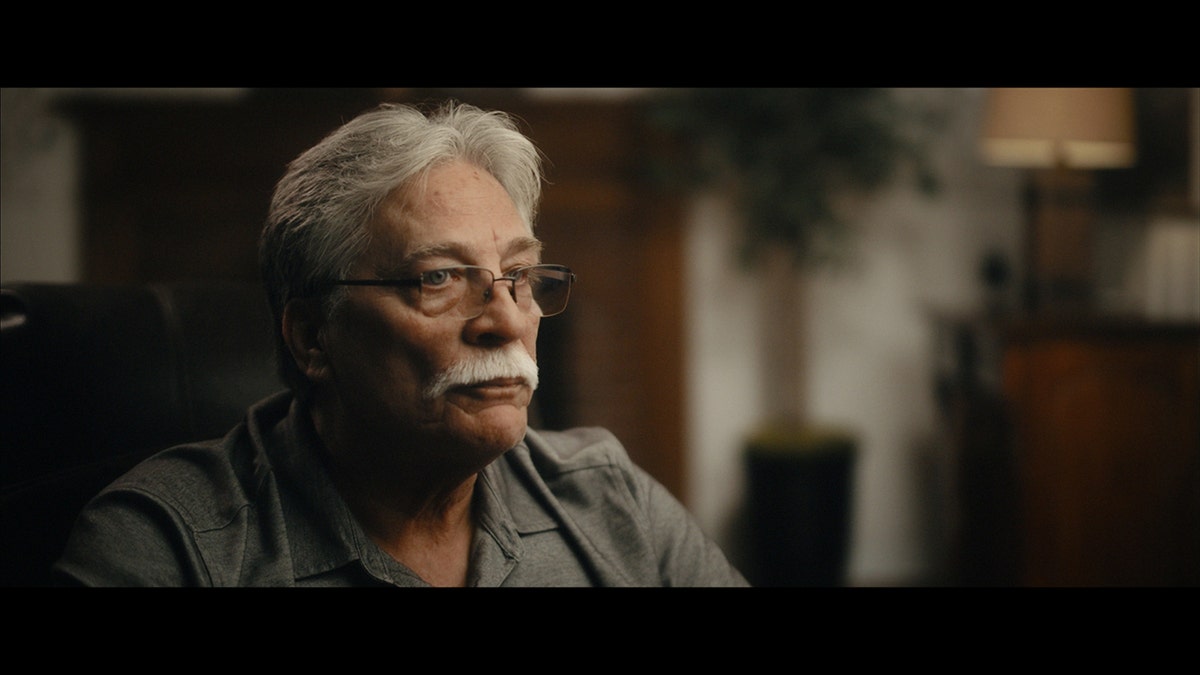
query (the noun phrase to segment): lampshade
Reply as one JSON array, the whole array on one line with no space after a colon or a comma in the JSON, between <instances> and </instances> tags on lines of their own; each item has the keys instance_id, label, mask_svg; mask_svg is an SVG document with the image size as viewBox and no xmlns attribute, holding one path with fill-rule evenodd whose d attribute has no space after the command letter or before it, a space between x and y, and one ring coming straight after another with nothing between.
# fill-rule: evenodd
<instances>
[{"instance_id":1,"label":"lampshade","mask_svg":"<svg viewBox=\"0 0 1200 675\"><path fill-rule=\"evenodd\" d=\"M1132 165L1136 157L1132 91L1125 88L997 88L989 90L986 105L981 147L985 161L996 165L1021 167L1116 168Z\"/></svg>"}]
</instances>

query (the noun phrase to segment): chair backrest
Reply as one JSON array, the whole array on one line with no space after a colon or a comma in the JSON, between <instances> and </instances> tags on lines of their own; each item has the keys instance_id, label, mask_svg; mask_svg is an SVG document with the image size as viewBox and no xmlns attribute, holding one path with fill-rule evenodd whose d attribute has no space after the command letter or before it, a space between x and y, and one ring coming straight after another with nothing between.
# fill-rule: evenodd
<instances>
[{"instance_id":1,"label":"chair backrest","mask_svg":"<svg viewBox=\"0 0 1200 675\"><path fill-rule=\"evenodd\" d=\"M248 405L284 387L275 372L270 314L260 285L222 282L110 286L79 284L10 284L0 292L0 586L44 585L80 508L103 487L144 458L173 444L222 436L242 418Z\"/></svg>"}]
</instances>

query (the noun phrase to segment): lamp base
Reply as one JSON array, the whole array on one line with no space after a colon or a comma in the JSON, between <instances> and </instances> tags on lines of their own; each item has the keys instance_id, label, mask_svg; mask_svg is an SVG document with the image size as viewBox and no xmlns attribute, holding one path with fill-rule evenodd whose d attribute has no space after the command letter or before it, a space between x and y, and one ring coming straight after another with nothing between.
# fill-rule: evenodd
<instances>
[{"instance_id":1,"label":"lamp base","mask_svg":"<svg viewBox=\"0 0 1200 675\"><path fill-rule=\"evenodd\" d=\"M1061 168L1033 171L1028 200L1029 215L1026 247L1025 307L1032 313L1086 313L1094 308L1095 294L1092 264L1094 205L1094 176L1090 171Z\"/></svg>"}]
</instances>

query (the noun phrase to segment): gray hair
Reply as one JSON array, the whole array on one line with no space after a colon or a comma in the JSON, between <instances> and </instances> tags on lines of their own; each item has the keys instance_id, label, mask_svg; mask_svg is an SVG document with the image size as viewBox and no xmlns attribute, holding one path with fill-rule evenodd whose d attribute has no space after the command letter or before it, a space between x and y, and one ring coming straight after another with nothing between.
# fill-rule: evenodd
<instances>
[{"instance_id":1,"label":"gray hair","mask_svg":"<svg viewBox=\"0 0 1200 675\"><path fill-rule=\"evenodd\" d=\"M449 101L427 114L415 107L386 103L351 120L291 162L275 189L259 248L260 268L276 327L278 367L283 380L295 389L305 388L307 379L297 370L280 332L283 308L294 298L323 296L328 314L344 294L329 283L347 276L371 244L370 225L386 196L423 178L434 167L453 160L466 160L490 172L505 189L532 233L541 192L541 156L533 143L520 132L514 119L501 111L485 111L470 105Z\"/></svg>"}]
</instances>

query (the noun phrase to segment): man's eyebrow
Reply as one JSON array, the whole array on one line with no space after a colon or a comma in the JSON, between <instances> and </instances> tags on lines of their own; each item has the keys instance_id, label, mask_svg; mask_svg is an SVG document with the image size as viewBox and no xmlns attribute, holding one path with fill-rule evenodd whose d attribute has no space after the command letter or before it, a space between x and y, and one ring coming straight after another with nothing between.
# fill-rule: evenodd
<instances>
[{"instance_id":1,"label":"man's eyebrow","mask_svg":"<svg viewBox=\"0 0 1200 675\"><path fill-rule=\"evenodd\" d=\"M409 270L418 262L429 258L444 257L464 261L468 258L468 252L462 245L452 242L431 244L420 246L400 258L394 268L398 270Z\"/></svg>"}]
</instances>

